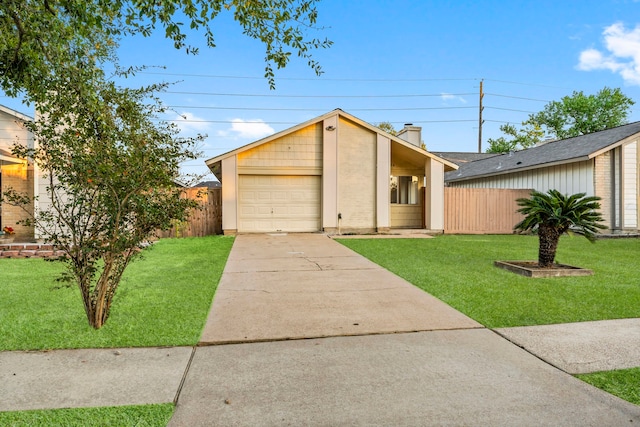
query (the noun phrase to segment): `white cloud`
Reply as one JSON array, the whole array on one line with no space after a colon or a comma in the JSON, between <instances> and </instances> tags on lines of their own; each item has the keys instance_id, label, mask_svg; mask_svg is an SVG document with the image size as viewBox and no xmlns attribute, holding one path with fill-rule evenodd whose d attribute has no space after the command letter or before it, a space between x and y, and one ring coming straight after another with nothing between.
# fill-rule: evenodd
<instances>
[{"instance_id":1,"label":"white cloud","mask_svg":"<svg viewBox=\"0 0 640 427\"><path fill-rule=\"evenodd\" d=\"M584 71L599 70L608 70L615 73L619 73L626 82L633 85L640 85L640 24L633 29L626 29L623 23L616 23L605 28L603 32L604 42L607 53L604 53L596 49L586 49L580 53L580 58L577 68Z\"/></svg>"},{"instance_id":2,"label":"white cloud","mask_svg":"<svg viewBox=\"0 0 640 427\"><path fill-rule=\"evenodd\" d=\"M441 99L446 102L447 101L451 101L451 100L455 101L459 101L461 103L466 104L467 102L464 98L448 93L441 93Z\"/></svg>"},{"instance_id":3,"label":"white cloud","mask_svg":"<svg viewBox=\"0 0 640 427\"><path fill-rule=\"evenodd\" d=\"M261 119L249 120L237 119L233 119L231 126L228 130L218 132L218 136L233 136L241 138L258 139L272 134L276 131Z\"/></svg>"},{"instance_id":4,"label":"white cloud","mask_svg":"<svg viewBox=\"0 0 640 427\"><path fill-rule=\"evenodd\" d=\"M173 120L175 120L175 124L179 127L182 134L187 134L189 135L201 133L200 134L206 133L210 128L210 123L207 122L206 119L199 117L192 113L188 112L182 112L177 114Z\"/></svg>"}]
</instances>

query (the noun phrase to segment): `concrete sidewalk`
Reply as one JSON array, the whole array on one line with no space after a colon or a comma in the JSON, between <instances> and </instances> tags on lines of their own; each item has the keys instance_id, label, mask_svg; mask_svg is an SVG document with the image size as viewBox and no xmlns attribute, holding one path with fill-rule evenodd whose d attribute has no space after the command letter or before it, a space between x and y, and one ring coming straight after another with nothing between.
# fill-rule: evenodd
<instances>
[{"instance_id":1,"label":"concrete sidewalk","mask_svg":"<svg viewBox=\"0 0 640 427\"><path fill-rule=\"evenodd\" d=\"M224 272L199 347L74 350L39 352L0 352L0 411L161 403L178 402L171 426L389 425L408 426L437 425L576 425L585 426L624 425L640 422L640 407L618 399L570 376L577 365L591 369L640 366L639 319L490 330L401 279L321 234L281 235L238 235Z\"/></svg>"}]
</instances>

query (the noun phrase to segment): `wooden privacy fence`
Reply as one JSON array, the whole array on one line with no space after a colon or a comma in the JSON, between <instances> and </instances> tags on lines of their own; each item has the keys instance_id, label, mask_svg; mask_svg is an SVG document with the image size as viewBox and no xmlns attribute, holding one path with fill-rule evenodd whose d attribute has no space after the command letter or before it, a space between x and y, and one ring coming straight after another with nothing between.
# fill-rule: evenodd
<instances>
[{"instance_id":1,"label":"wooden privacy fence","mask_svg":"<svg viewBox=\"0 0 640 427\"><path fill-rule=\"evenodd\" d=\"M450 234L512 234L514 225L523 219L523 215L516 212L518 206L515 199L529 197L531 190L523 189L462 188L445 187L444 197L445 201L445 209L444 232Z\"/></svg>"},{"instance_id":2,"label":"wooden privacy fence","mask_svg":"<svg viewBox=\"0 0 640 427\"><path fill-rule=\"evenodd\" d=\"M159 238L178 237L199 237L217 234L222 234L222 215L221 188L196 187L183 190L183 197L194 199L198 201L200 205L200 209L193 209L187 221L176 223L170 230L157 232Z\"/></svg>"}]
</instances>

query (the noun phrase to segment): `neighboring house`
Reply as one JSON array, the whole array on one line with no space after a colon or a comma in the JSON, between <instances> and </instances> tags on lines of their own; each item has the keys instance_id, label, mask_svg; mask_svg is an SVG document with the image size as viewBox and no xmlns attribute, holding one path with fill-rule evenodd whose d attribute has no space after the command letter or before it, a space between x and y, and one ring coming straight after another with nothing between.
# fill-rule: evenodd
<instances>
[{"instance_id":1,"label":"neighboring house","mask_svg":"<svg viewBox=\"0 0 640 427\"><path fill-rule=\"evenodd\" d=\"M0 105L0 191L5 191L11 188L17 191L27 194L32 197L34 193L34 169L32 164L26 160L17 158L11 154L11 149L16 143L33 148L34 140L32 133L24 125L34 119L4 106ZM16 222L27 218L28 216L21 208L5 204L0 204L0 230L6 226L14 229L16 239L28 240L33 238L33 228L20 225Z\"/></svg>"},{"instance_id":2,"label":"neighboring house","mask_svg":"<svg viewBox=\"0 0 640 427\"><path fill-rule=\"evenodd\" d=\"M639 191L640 187L640 121L629 124L606 130L563 140L554 141L536 147L462 164L457 171L447 173L445 177L446 184L450 187L532 189L545 192L552 188L566 194L584 193L601 197L602 213L607 227L614 232L634 232L640 229Z\"/></svg>"},{"instance_id":3,"label":"neighboring house","mask_svg":"<svg viewBox=\"0 0 640 427\"><path fill-rule=\"evenodd\" d=\"M212 189L217 188L221 188L221 183L217 181L203 181L191 186L194 188L210 188Z\"/></svg>"},{"instance_id":4,"label":"neighboring house","mask_svg":"<svg viewBox=\"0 0 640 427\"><path fill-rule=\"evenodd\" d=\"M486 153L464 152L431 152L434 154L442 158L458 165L474 161L481 160L499 155L494 153Z\"/></svg>"},{"instance_id":5,"label":"neighboring house","mask_svg":"<svg viewBox=\"0 0 640 427\"><path fill-rule=\"evenodd\" d=\"M457 166L420 148L421 128L413 126L406 127L394 136L341 110L337 109L306 122L206 161L207 165L222 184L223 231L226 235L241 232L302 232L353 233L386 232L393 228L423 228L439 232L443 231L444 203L444 171L456 170Z\"/></svg>"}]
</instances>

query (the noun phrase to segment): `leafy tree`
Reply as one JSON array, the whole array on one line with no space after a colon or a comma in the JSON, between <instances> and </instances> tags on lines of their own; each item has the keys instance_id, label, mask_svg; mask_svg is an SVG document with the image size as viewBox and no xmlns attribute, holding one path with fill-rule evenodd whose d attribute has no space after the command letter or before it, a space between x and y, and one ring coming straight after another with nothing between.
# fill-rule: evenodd
<instances>
[{"instance_id":1,"label":"leafy tree","mask_svg":"<svg viewBox=\"0 0 640 427\"><path fill-rule=\"evenodd\" d=\"M582 92L574 91L572 95L563 97L560 101L553 101L547 104L541 112L529 115L528 119L522 123L523 128L519 130L509 124L501 126L500 130L507 135L494 139L489 139L487 152L496 153L502 153L530 147L542 141L546 134L555 139L565 139L607 129L625 124L634 101L623 94L619 88L612 89L605 87L595 95L586 95Z\"/></svg>"},{"instance_id":2,"label":"leafy tree","mask_svg":"<svg viewBox=\"0 0 640 427\"><path fill-rule=\"evenodd\" d=\"M215 47L213 21L220 13L231 13L246 35L261 42L265 47L265 76L273 89L274 85L274 67L281 68L287 66L292 53L304 59L317 74L321 74L321 68L311 55L312 49L328 48L333 42L309 37L308 32L313 29L318 17L316 6L317 0L266 0L260 1L226 0L138 0L131 2L120 0L107 1L99 0L3 0L0 4L0 88L12 97L24 90L31 100L39 101L43 93L37 89L39 81L53 73L70 58L80 55L95 63L114 59L112 55L120 37L135 34L149 35L156 29L162 30L178 49L184 49L189 53L197 53L197 49L187 43L186 29L203 31L208 47Z\"/></svg>"},{"instance_id":3,"label":"leafy tree","mask_svg":"<svg viewBox=\"0 0 640 427\"><path fill-rule=\"evenodd\" d=\"M157 121L158 115L164 112L163 107L149 97L164 85L156 85L141 89L121 89L111 82L101 82L92 87L96 90L87 99L83 90L85 75L65 77L66 87L58 85L50 100L39 104L39 111L46 119L28 124L40 144L34 149L16 145L13 150L16 155L33 159L46 178L50 208L34 213L28 223L37 227L43 238L65 252L66 256L62 260L68 267L63 279L75 281L81 292L89 325L99 329L108 318L114 295L125 269L157 229L168 229L174 220L184 220L197 202L180 197L181 191L175 181L179 176L179 166L182 161L196 158L195 147L200 138L178 139L175 125ZM9 191L3 194L3 201L26 208L31 200L27 195Z\"/></svg>"},{"instance_id":4,"label":"leafy tree","mask_svg":"<svg viewBox=\"0 0 640 427\"><path fill-rule=\"evenodd\" d=\"M500 130L507 135L511 137L510 141L503 136L496 139L488 139L489 146L486 151L488 153L506 153L533 146L541 140L544 135L544 131L537 125L529 121L523 123L524 128L519 130L514 126L510 124L505 124L500 126Z\"/></svg>"},{"instance_id":5,"label":"leafy tree","mask_svg":"<svg viewBox=\"0 0 640 427\"><path fill-rule=\"evenodd\" d=\"M625 124L631 107L635 102L623 94L619 88L612 89L605 87L595 95L586 95L582 92L573 91L572 96L565 96L559 101L553 101L546 105L542 111L534 115L529 119L540 125L546 127L553 136L559 139L564 139L599 131Z\"/></svg>"},{"instance_id":6,"label":"leafy tree","mask_svg":"<svg viewBox=\"0 0 640 427\"><path fill-rule=\"evenodd\" d=\"M174 181L178 178L180 162L196 157L195 145L199 139L180 139L174 126L156 120L165 110L153 93L165 85L153 85L138 90L119 88L104 75L104 65L111 62L117 69L115 77L125 77L136 70L121 71L115 53L121 38L132 34L150 35L156 29L163 30L176 48L195 54L198 50L187 44L184 21L190 30L203 30L208 47L215 47L212 22L220 13L231 13L246 34L265 45L265 78L274 87L274 69L286 66L292 53L307 60L310 67L320 74L321 68L311 55L312 49L329 47L332 42L307 37L317 21L316 0L138 0L134 2L94 0L3 0L0 4L0 88L10 96L23 95L28 102L36 102L40 119L30 125L39 145L33 150L18 146L14 147L14 154L32 159L48 177L48 194L52 209L35 213L31 221L45 238L66 252L67 278L75 281L80 288L89 324L99 329L108 318L113 297L125 268L136 256L141 245L155 230L168 228L173 220L183 220L194 202L180 198ZM0 195L3 202L24 206L30 201L27 195L9 191Z\"/></svg>"},{"instance_id":7,"label":"leafy tree","mask_svg":"<svg viewBox=\"0 0 640 427\"><path fill-rule=\"evenodd\" d=\"M546 193L531 191L531 198L521 198L516 201L521 208L517 211L525 215L524 219L513 228L522 231L537 231L539 238L538 265L543 268L549 268L553 266L560 236L571 231L575 230L581 233L591 242L595 242L595 234L597 230L607 228L598 222L603 221L600 212L599 196L586 196L584 192L568 196L552 189Z\"/></svg>"},{"instance_id":8,"label":"leafy tree","mask_svg":"<svg viewBox=\"0 0 640 427\"><path fill-rule=\"evenodd\" d=\"M397 131L394 127L390 122L381 122L375 125L375 126L392 135L397 135Z\"/></svg>"},{"instance_id":9,"label":"leafy tree","mask_svg":"<svg viewBox=\"0 0 640 427\"><path fill-rule=\"evenodd\" d=\"M113 297L126 267L137 256L140 245L158 229L167 229L173 220L183 220L195 202L179 198L180 191L175 185L181 161L196 158L195 145L199 139L179 139L176 127L157 120L164 110L154 93L165 85L154 85L140 89L123 89L112 83L103 70L109 62L117 68L116 77L125 77L136 70L119 70L116 53L120 39L131 34L149 35L155 30L162 30L175 47L194 54L198 51L187 43L186 29L204 31L207 46L215 47L212 22L221 13L231 13L246 35L261 42L265 48L265 78L274 87L274 69L287 66L292 53L306 60L315 73L321 73L320 65L310 56L313 49L330 47L331 41L307 37L317 21L316 0L138 0L131 2L120 0L3 0L0 4L0 88L9 96L23 95L28 102L36 102L40 119L30 125L39 145L33 150L18 146L14 147L14 154L32 159L48 177L48 194L52 208L35 213L31 221L44 238L66 252L67 278L75 281L81 291L88 320L93 327L100 328L108 318ZM2 202L25 206L30 201L27 195L9 191L1 195Z\"/></svg>"}]
</instances>

